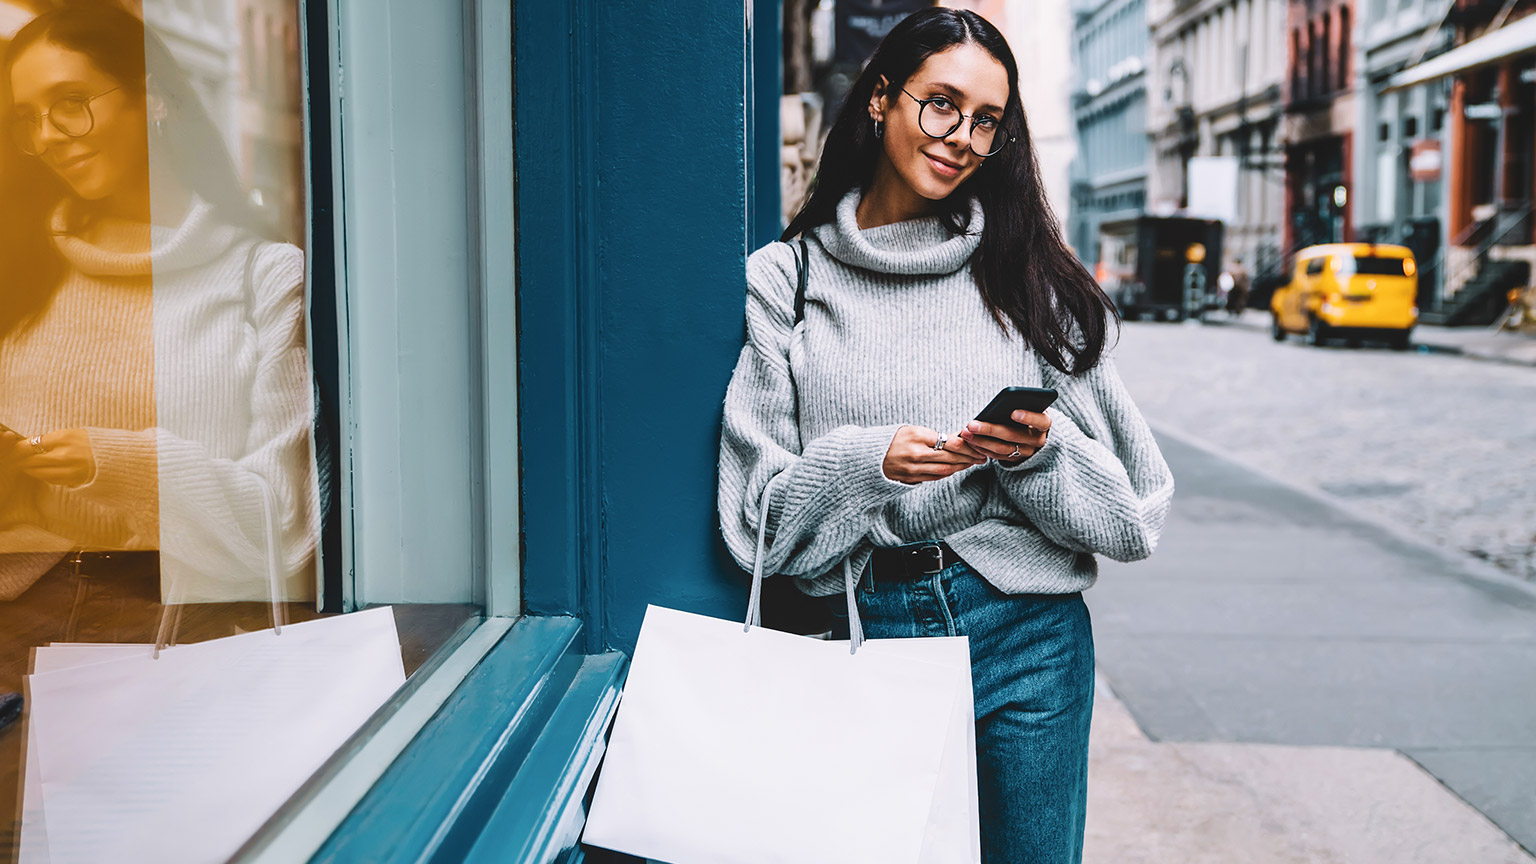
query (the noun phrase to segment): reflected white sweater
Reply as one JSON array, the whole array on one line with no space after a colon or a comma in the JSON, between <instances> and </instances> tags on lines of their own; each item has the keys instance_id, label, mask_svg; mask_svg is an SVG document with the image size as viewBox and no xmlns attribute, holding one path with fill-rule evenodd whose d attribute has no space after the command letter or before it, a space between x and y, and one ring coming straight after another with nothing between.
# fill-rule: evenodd
<instances>
[{"instance_id":1,"label":"reflected white sweater","mask_svg":"<svg viewBox=\"0 0 1536 864\"><path fill-rule=\"evenodd\" d=\"M850 557L857 579L875 547L929 539L944 539L973 568L1004 592L1061 594L1085 590L1097 579L1096 553L1118 560L1139 560L1154 551L1175 485L1151 433L1108 358L1080 376L1066 376L1045 363L1012 331L1004 333L986 309L968 266L980 240L984 213L974 201L969 233L951 237L938 218L918 219L861 231L854 217L860 194L854 189L840 203L835 221L812 230L804 322L794 325L797 244L771 243L747 259L747 338L727 393L719 465L719 515L725 542L740 566L751 570L763 489L782 474L770 507L765 571L793 575L806 592L823 596L843 590L840 561ZM910 485L885 478L882 459L898 427L912 423L955 435L1003 386L1051 386L1060 391L1047 446L1015 467L990 462L939 481Z\"/></svg>"},{"instance_id":2,"label":"reflected white sweater","mask_svg":"<svg viewBox=\"0 0 1536 864\"><path fill-rule=\"evenodd\" d=\"M162 590L170 600L186 601L266 600L269 543L276 549L289 600L313 597L312 572L318 506L310 443L313 396L306 333L303 252L288 244L264 243L257 248L247 285L246 263L254 238L214 221L211 206L198 200L178 229L153 229L148 249L61 233L55 239L71 269L37 321L0 341L0 421L26 436L77 427L88 431L97 469L93 481L69 489L22 478L0 489L0 552L56 552L75 547L161 550ZM0 573L0 600L27 588L25 575ZM269 539L266 508L269 492L275 521Z\"/></svg>"}]
</instances>

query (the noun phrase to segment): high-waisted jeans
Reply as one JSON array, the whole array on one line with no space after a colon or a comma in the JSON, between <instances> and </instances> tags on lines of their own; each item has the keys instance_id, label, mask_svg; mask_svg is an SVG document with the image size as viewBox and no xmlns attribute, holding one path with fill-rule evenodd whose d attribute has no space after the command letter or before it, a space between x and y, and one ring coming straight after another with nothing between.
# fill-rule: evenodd
<instances>
[{"instance_id":1,"label":"high-waisted jeans","mask_svg":"<svg viewBox=\"0 0 1536 864\"><path fill-rule=\"evenodd\" d=\"M981 835L984 864L1077 864L1081 861L1086 809L1089 734L1094 692L1094 653L1090 616L1080 593L1061 595L1010 595L999 591L962 561L917 580L865 579L856 596L866 638L896 638L963 635L969 637L975 705ZM838 619L839 638L847 638L846 598L837 594L825 600Z\"/></svg>"}]
</instances>

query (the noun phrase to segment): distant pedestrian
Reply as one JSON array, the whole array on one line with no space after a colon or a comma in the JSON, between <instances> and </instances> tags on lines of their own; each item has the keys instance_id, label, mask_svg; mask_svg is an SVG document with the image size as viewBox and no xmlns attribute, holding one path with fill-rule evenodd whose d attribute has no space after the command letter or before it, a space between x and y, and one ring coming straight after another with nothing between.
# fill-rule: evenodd
<instances>
[{"instance_id":1,"label":"distant pedestrian","mask_svg":"<svg viewBox=\"0 0 1536 864\"><path fill-rule=\"evenodd\" d=\"M894 28L870 58L828 134L811 196L780 239L752 253L747 262L747 338L725 399L718 494L722 532L733 557L751 569L762 512L767 516L764 570L796 577L796 585L846 617L852 603L868 637L967 636L971 645L983 862L1072 864L1082 857L1094 674L1092 627L1082 594L1097 578L1096 554L1127 561L1147 557L1159 541L1174 482L1155 440L1108 356L1114 306L1064 243L1048 206L1020 96L1016 59L998 29L973 12L937 7L913 13ZM970 420L1006 385L1050 386L1060 392L1055 407L994 425ZM797 303L802 267L808 290Z\"/></svg>"},{"instance_id":2,"label":"distant pedestrian","mask_svg":"<svg viewBox=\"0 0 1536 864\"><path fill-rule=\"evenodd\" d=\"M1232 286L1227 296L1226 307L1228 313L1233 317L1240 317L1247 306L1251 285L1251 279L1243 264L1243 260L1240 256L1233 259L1233 265L1229 271L1232 278Z\"/></svg>"}]
</instances>

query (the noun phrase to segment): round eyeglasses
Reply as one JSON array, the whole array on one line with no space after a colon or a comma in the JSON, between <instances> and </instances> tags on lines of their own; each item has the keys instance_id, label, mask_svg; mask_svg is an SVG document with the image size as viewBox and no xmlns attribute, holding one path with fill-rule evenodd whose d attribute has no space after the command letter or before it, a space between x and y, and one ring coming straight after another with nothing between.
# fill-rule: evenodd
<instances>
[{"instance_id":1,"label":"round eyeglasses","mask_svg":"<svg viewBox=\"0 0 1536 864\"><path fill-rule=\"evenodd\" d=\"M61 134L71 138L83 137L93 131L95 120L91 107L92 102L121 88L115 87L89 97L70 96L57 100L45 113L14 117L9 124L9 133L14 144L26 155L38 156L47 148L40 143L45 119Z\"/></svg>"},{"instance_id":2,"label":"round eyeglasses","mask_svg":"<svg viewBox=\"0 0 1536 864\"><path fill-rule=\"evenodd\" d=\"M919 103L919 128L931 138L945 139L958 130L964 120L971 119L969 148L977 155L984 158L995 155L1015 139L1002 130L1000 119L987 114L964 115L951 99L943 96L921 99L902 88L902 92Z\"/></svg>"}]
</instances>

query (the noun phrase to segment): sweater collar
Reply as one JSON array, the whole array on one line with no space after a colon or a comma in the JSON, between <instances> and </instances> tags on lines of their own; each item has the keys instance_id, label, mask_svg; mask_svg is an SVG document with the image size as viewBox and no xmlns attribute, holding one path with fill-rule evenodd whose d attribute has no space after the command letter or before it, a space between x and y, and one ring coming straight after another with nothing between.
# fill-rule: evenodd
<instances>
[{"instance_id":1,"label":"sweater collar","mask_svg":"<svg viewBox=\"0 0 1536 864\"><path fill-rule=\"evenodd\" d=\"M952 236L938 216L918 218L862 230L857 226L856 211L863 191L855 187L842 198L837 207L835 220L812 229L816 238L831 256L848 265L878 272L907 275L946 274L954 272L966 264L979 246L984 219L981 203L973 197L970 201L971 217L966 233Z\"/></svg>"},{"instance_id":2,"label":"sweater collar","mask_svg":"<svg viewBox=\"0 0 1536 864\"><path fill-rule=\"evenodd\" d=\"M70 222L67 202L54 212L52 222L55 244L67 261L80 272L96 276L131 276L144 277L197 267L221 257L235 241L238 230L215 222L212 204L196 197L180 227L151 226L148 250L139 242L113 242L113 233L120 238L131 233L109 231L104 240L93 242L78 234L68 233Z\"/></svg>"}]
</instances>

